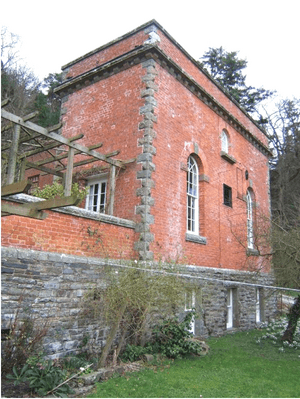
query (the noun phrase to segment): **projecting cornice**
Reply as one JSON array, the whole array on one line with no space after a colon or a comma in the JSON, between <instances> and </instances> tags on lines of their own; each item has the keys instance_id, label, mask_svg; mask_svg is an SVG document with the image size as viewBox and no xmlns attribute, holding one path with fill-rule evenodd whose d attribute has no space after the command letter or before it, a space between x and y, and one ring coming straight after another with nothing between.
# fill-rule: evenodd
<instances>
[{"instance_id":1,"label":"projecting cornice","mask_svg":"<svg viewBox=\"0 0 300 399\"><path fill-rule=\"evenodd\" d=\"M68 80L56 88L55 93L65 96L92 84L116 74L133 66L144 62L149 59L154 59L159 65L165 69L176 79L205 104L210 108L229 124L262 153L268 157L273 155L268 147L255 136L236 118L177 64L158 47L155 45L143 45L110 61L80 75Z\"/></svg>"}]
</instances>

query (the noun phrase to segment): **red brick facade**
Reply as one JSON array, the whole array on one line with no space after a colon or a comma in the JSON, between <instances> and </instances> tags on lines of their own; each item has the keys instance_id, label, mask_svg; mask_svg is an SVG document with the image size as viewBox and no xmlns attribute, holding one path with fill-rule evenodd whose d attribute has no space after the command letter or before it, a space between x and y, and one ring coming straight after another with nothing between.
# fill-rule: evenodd
<instances>
[{"instance_id":1,"label":"red brick facade","mask_svg":"<svg viewBox=\"0 0 300 399\"><path fill-rule=\"evenodd\" d=\"M49 217L42 222L14 216L2 219L2 245L78 255L131 259L178 260L182 263L241 270L247 262L247 204L245 199L248 188L252 192L254 207L253 225L255 231L255 214L269 215L268 144L266 136L252 120L200 69L198 65L158 23L152 21L127 35L80 58L64 67L65 81L57 90L62 99L62 135L69 138L81 133L85 136L78 142L88 147L101 141L104 145L98 150L104 154L120 151L114 158L127 162L125 168L117 170L114 197L113 216L134 222L134 227L122 226L49 210ZM187 234L187 162L190 155L196 160L199 172L199 232L195 240ZM88 164L75 170L74 178L88 180L94 175L109 173L109 169L100 169L105 163L95 162L92 167ZM228 155L221 153L221 134L224 129L227 135L229 144ZM224 184L231 189L232 206L224 205ZM253 263L260 265L261 260L257 255Z\"/></svg>"}]
</instances>

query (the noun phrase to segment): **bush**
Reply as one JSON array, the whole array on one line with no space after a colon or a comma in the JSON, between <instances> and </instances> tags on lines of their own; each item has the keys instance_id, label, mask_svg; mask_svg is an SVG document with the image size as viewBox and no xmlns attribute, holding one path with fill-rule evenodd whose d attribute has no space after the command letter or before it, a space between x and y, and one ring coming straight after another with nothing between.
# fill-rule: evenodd
<instances>
[{"instance_id":1,"label":"bush","mask_svg":"<svg viewBox=\"0 0 300 399\"><path fill-rule=\"evenodd\" d=\"M43 189L37 188L33 191L32 195L40 198L49 199L59 197L63 197L64 195L64 189L63 185L58 183L59 182L55 182L51 185L45 185ZM73 183L71 191L71 195L77 195L80 199L84 199L88 193L88 187L83 189L80 189L78 183Z\"/></svg>"},{"instance_id":2,"label":"bush","mask_svg":"<svg viewBox=\"0 0 300 399\"><path fill-rule=\"evenodd\" d=\"M59 387L58 386L64 382L67 376L67 371L60 368L59 365L51 360L45 360L41 353L37 356L33 356L28 359L25 365L19 373L14 365L13 370L13 374L8 374L6 378L14 380L15 386L20 382L29 382L29 387L37 394L41 396L45 396L51 391L55 389L55 394L62 397L72 392L69 386L65 384Z\"/></svg>"},{"instance_id":3,"label":"bush","mask_svg":"<svg viewBox=\"0 0 300 399\"><path fill-rule=\"evenodd\" d=\"M189 330L192 319L196 315L194 310L187 314L182 322L180 322L175 318L170 319L155 327L153 331L154 339L152 343L148 343L145 347L132 345L127 344L126 348L122 355L122 360L127 361L135 361L141 358L145 354L151 354L160 353L169 358L179 358L185 355L192 354L200 354L202 349L200 342L194 341L191 339L193 335Z\"/></svg>"},{"instance_id":4,"label":"bush","mask_svg":"<svg viewBox=\"0 0 300 399\"><path fill-rule=\"evenodd\" d=\"M26 315L21 317L20 314L21 309L24 309L23 297L20 297L19 302L19 307L16 312L14 319L11 323L8 334L2 342L1 355L1 360L2 366L1 373L5 375L7 373L11 371L14 366L19 368L25 365L27 359L38 351L41 347L44 338L48 331L48 325L47 321L42 325L37 323L35 319L31 316ZM22 311L26 312L26 309Z\"/></svg>"},{"instance_id":5,"label":"bush","mask_svg":"<svg viewBox=\"0 0 300 399\"><path fill-rule=\"evenodd\" d=\"M163 322L163 324L155 328L156 340L156 344L158 351L169 358L179 358L185 355L192 354L200 354L201 350L201 346L200 342L194 341L191 340L193 334L189 331L192 319L195 317L195 311L193 310L187 314L182 322L180 322L174 318Z\"/></svg>"},{"instance_id":6,"label":"bush","mask_svg":"<svg viewBox=\"0 0 300 399\"><path fill-rule=\"evenodd\" d=\"M149 345L149 346L144 347L137 345L133 345L127 344L126 348L122 354L121 359L126 362L133 362L140 359L144 355L153 353L153 347Z\"/></svg>"}]
</instances>

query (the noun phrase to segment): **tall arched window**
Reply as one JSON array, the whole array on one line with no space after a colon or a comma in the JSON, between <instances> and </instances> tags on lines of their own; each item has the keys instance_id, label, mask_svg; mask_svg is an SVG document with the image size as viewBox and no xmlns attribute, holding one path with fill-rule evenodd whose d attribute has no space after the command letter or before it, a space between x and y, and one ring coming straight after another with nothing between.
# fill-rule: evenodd
<instances>
[{"instance_id":1,"label":"tall arched window","mask_svg":"<svg viewBox=\"0 0 300 399\"><path fill-rule=\"evenodd\" d=\"M228 136L224 129L221 134L221 151L226 152L224 153L228 154L228 149L229 145L228 140Z\"/></svg>"},{"instance_id":2,"label":"tall arched window","mask_svg":"<svg viewBox=\"0 0 300 399\"><path fill-rule=\"evenodd\" d=\"M253 249L254 247L254 239L253 220L253 199L250 190L247 190L247 242L248 248Z\"/></svg>"},{"instance_id":3,"label":"tall arched window","mask_svg":"<svg viewBox=\"0 0 300 399\"><path fill-rule=\"evenodd\" d=\"M187 186L187 232L198 234L199 232L199 199L198 184L199 178L198 167L195 159L191 156L190 155L188 159Z\"/></svg>"}]
</instances>

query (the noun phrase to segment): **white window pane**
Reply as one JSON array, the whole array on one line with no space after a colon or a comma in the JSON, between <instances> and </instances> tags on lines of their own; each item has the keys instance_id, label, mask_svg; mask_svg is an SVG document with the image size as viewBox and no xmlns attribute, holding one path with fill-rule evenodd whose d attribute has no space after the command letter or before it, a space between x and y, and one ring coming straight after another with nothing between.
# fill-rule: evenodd
<instances>
[{"instance_id":1,"label":"white window pane","mask_svg":"<svg viewBox=\"0 0 300 399\"><path fill-rule=\"evenodd\" d=\"M231 289L230 288L227 292L227 329L232 328L233 326L233 290Z\"/></svg>"},{"instance_id":2,"label":"white window pane","mask_svg":"<svg viewBox=\"0 0 300 399\"><path fill-rule=\"evenodd\" d=\"M198 234L199 227L198 226L198 208L199 204L198 199L198 167L196 162L191 155L188 159L187 185L187 230L194 233Z\"/></svg>"},{"instance_id":3,"label":"white window pane","mask_svg":"<svg viewBox=\"0 0 300 399\"><path fill-rule=\"evenodd\" d=\"M223 131L222 130L221 137L221 150L224 152L228 153L228 138L227 134Z\"/></svg>"},{"instance_id":4,"label":"white window pane","mask_svg":"<svg viewBox=\"0 0 300 399\"><path fill-rule=\"evenodd\" d=\"M86 209L90 210L91 211L103 213L105 212L106 200L107 181L100 181L98 182L90 183L89 186L89 193L86 199Z\"/></svg>"}]
</instances>

